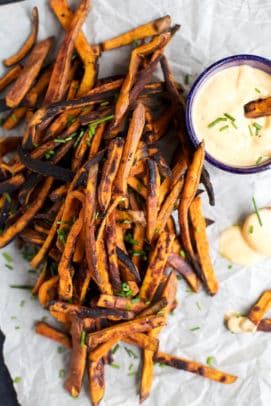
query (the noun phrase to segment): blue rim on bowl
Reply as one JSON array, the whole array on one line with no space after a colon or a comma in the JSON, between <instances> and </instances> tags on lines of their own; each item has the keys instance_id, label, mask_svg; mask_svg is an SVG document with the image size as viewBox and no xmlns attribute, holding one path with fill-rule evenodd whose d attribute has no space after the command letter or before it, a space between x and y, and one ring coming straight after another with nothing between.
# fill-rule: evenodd
<instances>
[{"instance_id":1,"label":"blue rim on bowl","mask_svg":"<svg viewBox=\"0 0 271 406\"><path fill-rule=\"evenodd\" d=\"M240 65L246 65L263 70L271 75L271 60L259 56L247 54L238 54L220 60L211 65L201 73L194 83L187 97L186 110L186 123L189 137L196 148L200 142L198 139L193 126L192 113L193 102L198 90L210 77L221 70ZM207 161L218 168L228 172L240 174L249 174L264 171L271 168L271 159L260 165L255 165L244 167L240 167L228 165L219 161L206 152L205 157Z\"/></svg>"}]
</instances>

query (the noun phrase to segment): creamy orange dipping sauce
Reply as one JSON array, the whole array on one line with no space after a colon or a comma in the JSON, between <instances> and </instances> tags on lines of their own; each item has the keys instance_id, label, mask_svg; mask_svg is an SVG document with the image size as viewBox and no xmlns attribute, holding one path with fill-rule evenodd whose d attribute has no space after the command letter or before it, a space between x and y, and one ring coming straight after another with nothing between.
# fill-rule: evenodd
<instances>
[{"instance_id":1,"label":"creamy orange dipping sauce","mask_svg":"<svg viewBox=\"0 0 271 406\"><path fill-rule=\"evenodd\" d=\"M247 65L227 68L215 74L201 86L194 100L192 110L192 117L194 129L199 140L205 140L206 151L214 158L225 164L240 167L244 167L262 163L271 157L271 117L263 117L255 119L251 119L245 118L243 106L248 102L255 99L271 96L271 76L259 69L253 68Z\"/></svg>"}]
</instances>

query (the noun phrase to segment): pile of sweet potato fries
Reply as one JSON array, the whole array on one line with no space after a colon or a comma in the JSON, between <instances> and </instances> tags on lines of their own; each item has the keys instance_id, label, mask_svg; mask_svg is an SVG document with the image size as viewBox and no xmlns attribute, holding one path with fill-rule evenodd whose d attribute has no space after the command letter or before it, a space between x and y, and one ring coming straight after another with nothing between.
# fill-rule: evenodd
<instances>
[{"instance_id":1,"label":"pile of sweet potato fries","mask_svg":"<svg viewBox=\"0 0 271 406\"><path fill-rule=\"evenodd\" d=\"M0 139L0 248L16 238L23 245L36 247L30 266L41 271L32 292L39 297L40 302L64 327L58 330L44 322L37 322L36 332L72 348L70 373L65 386L75 398L80 394L84 372L88 372L92 404L97 405L103 397L105 388L104 367L113 360L112 349L120 340L141 348L143 361L141 374L140 397L141 402L149 396L152 383L154 361L225 383L233 383L236 377L216 370L207 366L160 352L158 337L161 330L166 324L168 315L176 306L177 273L181 275L196 293L202 284L212 296L218 291L218 284L211 264L206 233L206 221L203 216L198 186L201 181L209 194L210 203L214 204L213 189L204 166L204 144L194 151L186 135L184 112L185 106L182 86L174 81L164 50L180 26L171 26L171 18L167 16L157 19L98 45L90 45L81 29L90 8L90 0L81 0L78 10L71 12L66 0L50 0L50 5L66 33L55 60L47 62L54 43L53 37L37 42L38 24L38 9L33 8L33 31L18 53L5 60L4 64L11 67L0 81L0 91L10 85L0 104L1 109L9 112L1 125L6 129L12 129L25 118L26 126L23 136L12 136ZM126 75L98 79L99 62L102 52L127 45L131 51L130 61ZM168 132L175 135L176 148L172 157L163 156ZM164 81L152 81L152 74L160 64ZM173 218L173 211L179 214Z\"/></svg>"}]
</instances>

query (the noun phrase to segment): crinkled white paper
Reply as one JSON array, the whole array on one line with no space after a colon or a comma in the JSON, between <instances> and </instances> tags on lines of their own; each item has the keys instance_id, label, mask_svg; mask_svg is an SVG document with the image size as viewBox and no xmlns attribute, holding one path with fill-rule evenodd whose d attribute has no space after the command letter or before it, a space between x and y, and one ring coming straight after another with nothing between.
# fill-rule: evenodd
<instances>
[{"instance_id":1,"label":"crinkled white paper","mask_svg":"<svg viewBox=\"0 0 271 406\"><path fill-rule=\"evenodd\" d=\"M271 399L271 334L265 333L235 335L226 330L223 324L223 317L226 312L236 310L245 313L264 290L271 288L271 258L253 267L234 266L228 270L228 262L220 257L218 251L218 235L222 229L241 220L252 210L252 196L256 199L259 207L271 206L271 172L245 176L231 175L210 167L216 194L216 207L209 207L205 200L205 216L215 219L215 224L208 228L213 263L220 283L220 292L213 298L202 291L198 294L188 294L185 282L180 280L178 294L179 306L161 335L161 350L205 363L208 356L216 357L216 367L226 372L238 375L239 379L233 385L223 385L186 372L155 366L155 375L150 398L144 403L148 406L269 406ZM194 79L206 66L221 58L238 53L252 53L271 58L271 2L266 0L93 0L93 8L84 28L88 38L93 44L160 16L170 13L174 23L180 23L182 27L166 49L176 80L182 81L187 73ZM22 382L15 384L20 404L26 406L85 406L90 403L87 382L85 382L79 400L72 399L64 388L65 379L59 377L59 370L63 368L67 378L70 356L68 349L59 355L56 344L35 334L33 328L35 321L46 315L37 302L30 299L30 292L8 288L10 284L31 284L33 280L28 272L29 266L12 244L1 252L8 252L13 258L14 271L5 267L6 262L1 254L0 315L0 325L6 336L4 356L12 377L20 376ZM58 38L62 30L49 8L47 0L21 2L13 5L0 6L0 61L18 49L29 31L31 10L34 5L38 5L40 13L40 39L53 34ZM138 378L128 376L128 367L132 362L137 369L137 361L129 358L122 345L115 358L115 362L121 365L120 369L106 368L106 394L101 406L133 406L138 404ZM128 50L124 48L103 55L100 64L100 76L124 71L128 61ZM201 327L196 331L189 331L195 327ZM0 66L0 75L4 70Z\"/></svg>"}]
</instances>

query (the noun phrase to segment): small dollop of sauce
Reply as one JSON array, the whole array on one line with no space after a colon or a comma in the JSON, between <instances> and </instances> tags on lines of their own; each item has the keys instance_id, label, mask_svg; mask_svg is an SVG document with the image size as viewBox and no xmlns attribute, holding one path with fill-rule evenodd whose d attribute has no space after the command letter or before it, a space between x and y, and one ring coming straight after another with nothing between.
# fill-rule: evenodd
<instances>
[{"instance_id":1,"label":"small dollop of sauce","mask_svg":"<svg viewBox=\"0 0 271 406\"><path fill-rule=\"evenodd\" d=\"M192 120L195 132L199 141L204 140L207 152L222 163L238 167L243 167L261 164L271 157L271 117L263 117L255 119L249 119L244 116L244 111L243 106L248 102L254 99L271 96L271 75L259 69L251 67L247 65L238 66L227 68L215 74L211 77L202 85L194 99L192 110Z\"/></svg>"},{"instance_id":2,"label":"small dollop of sauce","mask_svg":"<svg viewBox=\"0 0 271 406\"><path fill-rule=\"evenodd\" d=\"M232 312L225 315L224 318L227 328L233 333L253 333L257 330L257 326L253 323L245 316L243 316L236 312Z\"/></svg>"},{"instance_id":3,"label":"small dollop of sauce","mask_svg":"<svg viewBox=\"0 0 271 406\"><path fill-rule=\"evenodd\" d=\"M271 208L263 208L247 216L242 225L235 225L227 228L220 234L219 245L219 251L221 255L233 263L246 266L253 265L262 260L266 257L271 255Z\"/></svg>"}]
</instances>

